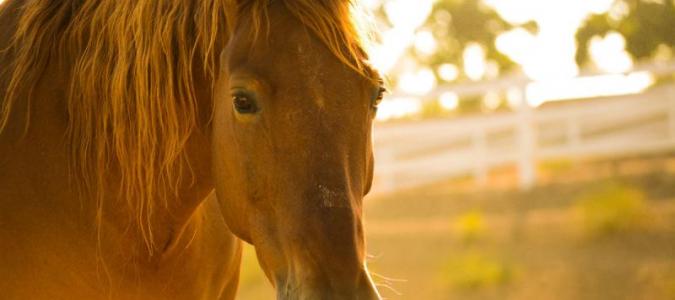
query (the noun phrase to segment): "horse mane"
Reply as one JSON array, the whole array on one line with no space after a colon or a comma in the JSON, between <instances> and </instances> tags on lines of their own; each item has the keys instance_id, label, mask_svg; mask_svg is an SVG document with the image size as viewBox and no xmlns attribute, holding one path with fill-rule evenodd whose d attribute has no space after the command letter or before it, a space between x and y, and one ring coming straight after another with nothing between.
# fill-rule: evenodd
<instances>
[{"instance_id":1,"label":"horse mane","mask_svg":"<svg viewBox=\"0 0 675 300\"><path fill-rule=\"evenodd\" d=\"M68 125L66 134L70 147L70 166L81 189L102 201L107 174L114 169L120 177L118 198L127 203L151 253L155 247L150 224L153 214L160 205L167 206L168 200L177 196L177 189L185 179L180 176L190 168L184 148L192 132L198 129L198 109L194 78L198 71L213 84L217 72L219 55L234 27L238 16L248 13L253 19L254 32L263 32L266 25L270 0L160 0L156 1L114 0L86 1L79 0L29 1L21 4L16 32L3 55L9 55L8 84L0 109L0 134L7 124L13 105L17 101L30 98L47 65L56 63L68 72L67 101ZM345 64L364 75L366 70L363 34L355 24L354 2L345 0L281 0L290 12L305 25ZM102 213L99 202L98 221Z\"/></svg>"}]
</instances>

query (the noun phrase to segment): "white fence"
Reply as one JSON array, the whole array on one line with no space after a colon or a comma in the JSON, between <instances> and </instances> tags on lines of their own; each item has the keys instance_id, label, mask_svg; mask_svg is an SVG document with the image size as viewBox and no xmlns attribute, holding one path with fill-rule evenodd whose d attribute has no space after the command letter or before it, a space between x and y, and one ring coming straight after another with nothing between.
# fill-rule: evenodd
<instances>
[{"instance_id":1,"label":"white fence","mask_svg":"<svg viewBox=\"0 0 675 300\"><path fill-rule=\"evenodd\" d=\"M479 184L486 182L490 168L511 165L518 166L520 187L526 190L536 183L535 165L537 161L563 158L572 159L603 157L613 157L675 150L675 85L654 87L642 94L564 102L536 109L525 107L516 112L485 115L444 120L434 120L417 122L376 124L374 135L376 166L376 180L373 192L388 192L427 184L458 176L473 175Z\"/></svg>"}]
</instances>

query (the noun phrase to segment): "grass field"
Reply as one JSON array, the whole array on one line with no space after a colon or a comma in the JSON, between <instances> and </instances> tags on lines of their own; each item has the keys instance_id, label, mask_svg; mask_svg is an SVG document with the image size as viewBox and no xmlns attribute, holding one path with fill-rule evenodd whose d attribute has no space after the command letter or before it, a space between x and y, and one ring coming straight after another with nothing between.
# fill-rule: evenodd
<instances>
[{"instance_id":1,"label":"grass field","mask_svg":"<svg viewBox=\"0 0 675 300\"><path fill-rule=\"evenodd\" d=\"M486 191L458 188L456 183L445 183L367 200L365 215L370 267L384 297L392 299L675 299L675 176L667 171L646 174L547 184L526 193L501 189ZM258 269L250 247L246 252L239 299L273 299L274 293Z\"/></svg>"}]
</instances>

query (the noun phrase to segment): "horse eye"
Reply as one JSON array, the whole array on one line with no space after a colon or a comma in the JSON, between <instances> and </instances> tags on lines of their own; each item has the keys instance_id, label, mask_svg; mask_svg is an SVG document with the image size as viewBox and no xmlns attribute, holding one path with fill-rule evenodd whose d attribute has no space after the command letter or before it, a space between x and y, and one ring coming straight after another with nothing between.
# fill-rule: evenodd
<instances>
[{"instance_id":1,"label":"horse eye","mask_svg":"<svg viewBox=\"0 0 675 300\"><path fill-rule=\"evenodd\" d=\"M378 90L378 95L376 99L378 103L383 99L384 95L387 91L387 89L383 87L380 87Z\"/></svg>"},{"instance_id":2,"label":"horse eye","mask_svg":"<svg viewBox=\"0 0 675 300\"><path fill-rule=\"evenodd\" d=\"M385 94L387 91L387 89L383 87L379 87L375 98L373 103L373 107L376 108L383 99Z\"/></svg>"},{"instance_id":3,"label":"horse eye","mask_svg":"<svg viewBox=\"0 0 675 300\"><path fill-rule=\"evenodd\" d=\"M251 114L257 112L257 107L254 100L250 96L242 94L234 94L232 97L233 105L235 109L238 113L245 114Z\"/></svg>"}]
</instances>

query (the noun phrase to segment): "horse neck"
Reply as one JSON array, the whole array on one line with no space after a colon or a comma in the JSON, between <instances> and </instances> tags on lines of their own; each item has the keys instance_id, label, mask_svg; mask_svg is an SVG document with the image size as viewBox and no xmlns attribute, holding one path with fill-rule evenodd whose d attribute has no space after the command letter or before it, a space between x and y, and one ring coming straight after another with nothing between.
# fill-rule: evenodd
<instances>
[{"instance_id":1,"label":"horse neck","mask_svg":"<svg viewBox=\"0 0 675 300\"><path fill-rule=\"evenodd\" d=\"M194 81L198 105L199 115L198 127L194 129L186 143L184 151L188 167L182 169L181 178L185 178L177 189L177 193L165 201L166 206L159 205L151 218L151 227L155 248L152 252L148 252L140 230L132 220L135 212L127 210L115 196L118 190L119 178L113 174L106 179L105 194L110 194L109 199L105 199L104 214L108 215L107 225L117 237L136 247L135 253L150 261L157 259L169 254L177 247L185 243L185 235L193 235L195 230L199 230L199 220L204 211L202 207L207 198L212 195L214 187L211 174L211 140L210 123L212 107L211 83L201 71L196 71ZM195 69L201 70L200 66L195 66ZM145 257L148 253L153 257Z\"/></svg>"}]
</instances>

